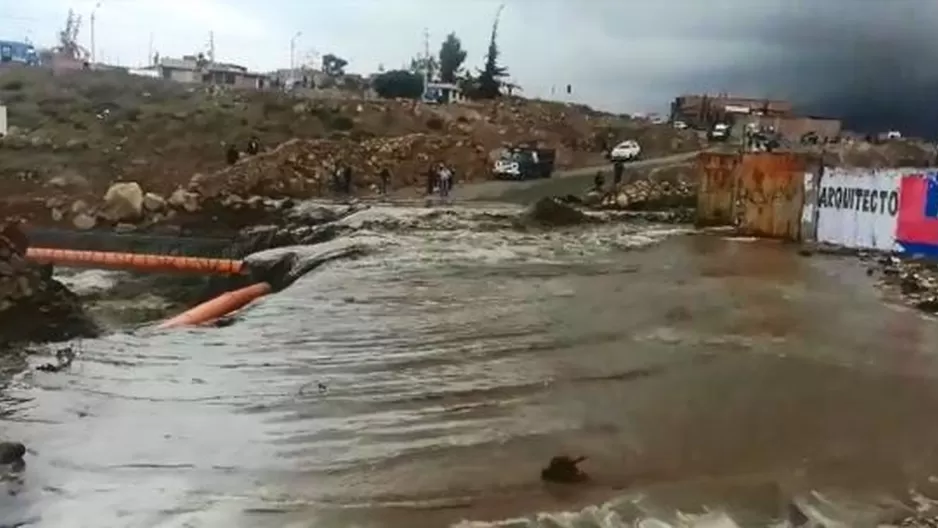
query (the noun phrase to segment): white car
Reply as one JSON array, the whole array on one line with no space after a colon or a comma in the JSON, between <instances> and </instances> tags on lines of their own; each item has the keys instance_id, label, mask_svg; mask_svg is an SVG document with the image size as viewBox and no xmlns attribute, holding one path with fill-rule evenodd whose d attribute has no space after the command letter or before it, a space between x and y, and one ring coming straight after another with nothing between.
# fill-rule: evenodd
<instances>
[{"instance_id":1,"label":"white car","mask_svg":"<svg viewBox=\"0 0 938 528\"><path fill-rule=\"evenodd\" d=\"M678 130L684 130L688 128L688 126L685 122L680 120L677 120L673 122L673 127Z\"/></svg>"},{"instance_id":2,"label":"white car","mask_svg":"<svg viewBox=\"0 0 938 528\"><path fill-rule=\"evenodd\" d=\"M616 145L609 153L609 159L613 161L629 161L639 159L641 152L641 148L637 141L631 140L627 140Z\"/></svg>"},{"instance_id":3,"label":"white car","mask_svg":"<svg viewBox=\"0 0 938 528\"><path fill-rule=\"evenodd\" d=\"M505 159L500 159L495 162L494 171L496 174L503 175L510 177L518 177L520 174L520 166L517 161Z\"/></svg>"}]
</instances>

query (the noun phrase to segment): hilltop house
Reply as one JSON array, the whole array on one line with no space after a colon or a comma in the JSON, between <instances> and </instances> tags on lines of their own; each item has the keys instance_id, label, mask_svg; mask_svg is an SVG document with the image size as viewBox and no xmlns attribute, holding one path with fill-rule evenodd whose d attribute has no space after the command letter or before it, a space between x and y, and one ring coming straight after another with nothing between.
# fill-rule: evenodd
<instances>
[{"instance_id":1,"label":"hilltop house","mask_svg":"<svg viewBox=\"0 0 938 528\"><path fill-rule=\"evenodd\" d=\"M423 98L424 101L444 104L461 102L465 100L462 90L458 85L452 83L432 82L428 82L425 87Z\"/></svg>"},{"instance_id":2,"label":"hilltop house","mask_svg":"<svg viewBox=\"0 0 938 528\"><path fill-rule=\"evenodd\" d=\"M225 85L237 88L260 89L265 88L268 84L267 76L261 73L249 72L246 67L234 64L208 61L198 56L188 55L181 58L162 57L157 64L143 69L156 72L158 77L182 83L193 84L204 84Z\"/></svg>"}]
</instances>

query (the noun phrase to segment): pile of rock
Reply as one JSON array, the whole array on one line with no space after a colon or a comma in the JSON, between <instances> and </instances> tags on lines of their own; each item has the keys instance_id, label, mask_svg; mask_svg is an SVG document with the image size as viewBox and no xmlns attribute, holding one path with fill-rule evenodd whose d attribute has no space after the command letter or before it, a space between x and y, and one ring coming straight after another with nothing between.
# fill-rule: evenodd
<instances>
[{"instance_id":1,"label":"pile of rock","mask_svg":"<svg viewBox=\"0 0 938 528\"><path fill-rule=\"evenodd\" d=\"M290 204L258 196L241 197L232 193L209 198L199 192L199 182L205 178L198 174L190 184L189 188L178 188L167 197L153 192L146 192L138 182L119 182L112 185L100 200L88 200L80 199L73 201L65 194L60 194L46 200L46 206L54 223L65 224L72 228L84 231L99 228L110 228L122 233L166 223L175 224L186 224L185 218L197 218L207 215L220 224L224 224L231 218L222 218L227 213L240 219L235 228L253 221L264 221L270 213L281 211Z\"/></svg>"},{"instance_id":2,"label":"pile of rock","mask_svg":"<svg viewBox=\"0 0 938 528\"><path fill-rule=\"evenodd\" d=\"M52 266L40 266L29 263L25 256L28 243L17 223L9 221L0 221L0 346L22 341L50 341L95 335L99 329L84 312L77 297L63 285L52 278Z\"/></svg>"},{"instance_id":3,"label":"pile of rock","mask_svg":"<svg viewBox=\"0 0 938 528\"><path fill-rule=\"evenodd\" d=\"M889 256L877 259L875 268L871 268L871 272L878 270L882 275L882 281L887 287L895 288L904 300L920 310L931 313L938 313L938 263L932 261L916 260L905 260Z\"/></svg>"},{"instance_id":4,"label":"pile of rock","mask_svg":"<svg viewBox=\"0 0 938 528\"><path fill-rule=\"evenodd\" d=\"M424 173L436 163L445 162L454 168L460 181L471 181L485 178L489 170L487 151L482 145L474 144L465 138L418 133L392 138L375 138L358 142L318 139L312 140L292 139L270 151L242 159L237 163L213 174L194 178L188 189L207 199L233 194L240 196L256 195L275 198L306 198L327 195L331 192L331 180L335 167L348 165L352 170L354 191L360 195L378 191L380 170L386 167L392 174L391 184L393 188L421 185L425 178Z\"/></svg>"},{"instance_id":5,"label":"pile of rock","mask_svg":"<svg viewBox=\"0 0 938 528\"><path fill-rule=\"evenodd\" d=\"M661 210L680 208L694 207L696 203L696 187L688 182L679 182L643 180L639 180L618 187L613 192L605 193L590 190L583 202L587 205L604 209L612 209L638 211Z\"/></svg>"}]
</instances>

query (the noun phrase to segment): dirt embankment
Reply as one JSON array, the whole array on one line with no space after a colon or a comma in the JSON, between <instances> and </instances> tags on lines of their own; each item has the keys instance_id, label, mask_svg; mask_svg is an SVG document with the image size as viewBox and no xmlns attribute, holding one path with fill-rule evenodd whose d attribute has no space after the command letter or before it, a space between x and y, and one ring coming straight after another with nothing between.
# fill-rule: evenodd
<instances>
[{"instance_id":1,"label":"dirt embankment","mask_svg":"<svg viewBox=\"0 0 938 528\"><path fill-rule=\"evenodd\" d=\"M52 277L52 266L41 266L29 263L24 256L28 242L16 224L0 220L0 349L9 344L24 341L51 341L68 339L74 337L96 335L98 328L84 312L77 297Z\"/></svg>"},{"instance_id":2,"label":"dirt embankment","mask_svg":"<svg viewBox=\"0 0 938 528\"><path fill-rule=\"evenodd\" d=\"M934 145L921 140L913 139L902 139L877 143L855 140L847 140L837 144L826 145L814 149L822 154L823 164L828 166L874 168L934 167L938 158L938 151Z\"/></svg>"},{"instance_id":3,"label":"dirt embankment","mask_svg":"<svg viewBox=\"0 0 938 528\"><path fill-rule=\"evenodd\" d=\"M0 141L0 205L6 213L24 216L36 225L61 225L77 228L174 222L174 215L249 222L266 197L308 198L330 193L329 177L336 164L352 167L355 194L373 194L380 168L390 169L392 189L414 185L432 164L442 161L453 164L460 182L488 179L491 159L503 145L535 141L558 150L558 169L595 165L602 160L602 150L623 139L638 139L648 157L699 149L697 134L570 105L513 98L465 105L431 106L411 101L311 100L278 93L222 90L185 85L113 72L75 72L57 77L40 69L17 69L0 75L0 98L8 107L10 134ZM117 214L104 198L114 183L137 183L148 206L133 207L140 214ZM244 148L252 135L258 137L264 151L227 167L224 154L224 143Z\"/></svg>"}]
</instances>

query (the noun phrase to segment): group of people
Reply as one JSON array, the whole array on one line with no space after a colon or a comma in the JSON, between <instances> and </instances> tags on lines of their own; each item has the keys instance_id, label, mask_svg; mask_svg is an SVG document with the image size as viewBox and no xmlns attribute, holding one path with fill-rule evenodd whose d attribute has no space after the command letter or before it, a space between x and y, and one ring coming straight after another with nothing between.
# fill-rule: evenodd
<instances>
[{"instance_id":1,"label":"group of people","mask_svg":"<svg viewBox=\"0 0 938 528\"><path fill-rule=\"evenodd\" d=\"M239 159L241 155L237 147L234 143L232 143L227 145L226 150L226 160L229 165L235 164ZM260 144L258 139L256 136L252 136L249 140L245 152L249 155L255 155L259 153L260 149Z\"/></svg>"},{"instance_id":2,"label":"group of people","mask_svg":"<svg viewBox=\"0 0 938 528\"><path fill-rule=\"evenodd\" d=\"M443 163L439 163L429 169L427 173L427 184L426 191L427 197L438 193L441 199L447 199L454 185L455 171Z\"/></svg>"},{"instance_id":3,"label":"group of people","mask_svg":"<svg viewBox=\"0 0 938 528\"><path fill-rule=\"evenodd\" d=\"M333 193L338 194L351 195L353 191L353 173L351 168L347 165L336 166L332 172L331 182L331 186ZM389 168L385 167L379 171L379 194L386 196L390 189L391 174Z\"/></svg>"}]
</instances>

